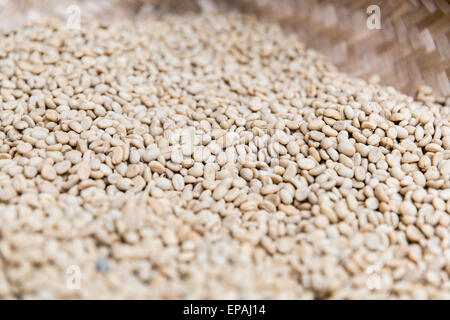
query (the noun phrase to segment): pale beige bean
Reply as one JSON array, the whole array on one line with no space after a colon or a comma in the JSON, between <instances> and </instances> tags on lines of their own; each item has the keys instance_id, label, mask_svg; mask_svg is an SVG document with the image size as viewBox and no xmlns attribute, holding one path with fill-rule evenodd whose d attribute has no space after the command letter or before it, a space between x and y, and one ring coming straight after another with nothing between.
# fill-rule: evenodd
<instances>
[{"instance_id":1,"label":"pale beige bean","mask_svg":"<svg viewBox=\"0 0 450 320\"><path fill-rule=\"evenodd\" d=\"M172 179L172 183L175 190L180 191L182 191L185 185L183 177L179 174L175 174Z\"/></svg>"},{"instance_id":2,"label":"pale beige bean","mask_svg":"<svg viewBox=\"0 0 450 320\"><path fill-rule=\"evenodd\" d=\"M57 175L55 168L52 165L46 164L42 167L41 171L41 175L44 179L49 180L51 181L55 179Z\"/></svg>"},{"instance_id":3,"label":"pale beige bean","mask_svg":"<svg viewBox=\"0 0 450 320\"><path fill-rule=\"evenodd\" d=\"M301 169L308 170L309 170L313 169L316 165L315 161L311 159L305 158L303 159L299 159L297 162L297 163Z\"/></svg>"}]
</instances>

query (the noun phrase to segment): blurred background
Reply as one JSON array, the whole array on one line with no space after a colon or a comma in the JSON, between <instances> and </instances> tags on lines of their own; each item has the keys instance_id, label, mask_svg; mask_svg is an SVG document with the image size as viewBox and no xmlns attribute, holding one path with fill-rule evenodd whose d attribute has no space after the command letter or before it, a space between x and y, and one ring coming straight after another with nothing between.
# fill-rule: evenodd
<instances>
[{"instance_id":1,"label":"blurred background","mask_svg":"<svg viewBox=\"0 0 450 320\"><path fill-rule=\"evenodd\" d=\"M432 88L435 95L441 96L438 100L443 101L450 95L449 75L450 71L450 5L448 0L204 0L0 0L0 30L6 33L24 24L46 16L57 17L67 20L67 8L72 5L80 7L81 20L94 17L106 23L126 18L136 20L152 16L158 16L169 13L173 14L198 13L238 12L257 16L261 20L279 23L286 32L296 34L301 42L323 54L342 71L354 76L392 86L406 93L414 95L419 87L426 84ZM373 10L366 11L373 5L379 6L380 30L368 27L375 17Z\"/></svg>"}]
</instances>

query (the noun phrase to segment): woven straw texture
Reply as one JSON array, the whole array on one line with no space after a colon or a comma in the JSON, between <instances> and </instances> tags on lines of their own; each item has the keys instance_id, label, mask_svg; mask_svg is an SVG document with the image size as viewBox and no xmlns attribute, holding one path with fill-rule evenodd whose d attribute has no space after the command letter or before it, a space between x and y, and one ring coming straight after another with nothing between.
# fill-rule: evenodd
<instances>
[{"instance_id":1,"label":"woven straw texture","mask_svg":"<svg viewBox=\"0 0 450 320\"><path fill-rule=\"evenodd\" d=\"M44 15L58 15L63 18L68 5L75 4L80 5L82 17L95 16L106 22L126 17L134 19L151 15L160 15L164 13L209 12L240 12L254 15L265 21L277 22L288 32L295 33L301 41L325 55L344 72L365 79L376 79L378 74L381 84L390 85L408 94L414 94L418 87L425 84L433 88L435 94L445 97L450 95L449 77L450 73L450 3L446 0L254 0L85 0L0 0L0 28L6 31L16 27L29 20ZM378 5L380 9L381 29L368 29L367 20L371 14L365 11L371 5Z\"/></svg>"}]
</instances>

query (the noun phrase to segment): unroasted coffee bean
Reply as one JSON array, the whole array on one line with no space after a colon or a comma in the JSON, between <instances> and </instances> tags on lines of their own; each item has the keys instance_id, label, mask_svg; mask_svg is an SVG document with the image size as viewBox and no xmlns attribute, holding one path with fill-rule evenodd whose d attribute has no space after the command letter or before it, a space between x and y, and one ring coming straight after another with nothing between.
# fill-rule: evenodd
<instances>
[{"instance_id":1,"label":"unroasted coffee bean","mask_svg":"<svg viewBox=\"0 0 450 320\"><path fill-rule=\"evenodd\" d=\"M118 23L107 26L92 21L77 31L67 29L65 23L55 21L33 24L8 35L0 35L0 256L0 298L168 298L333 298L424 298L449 299L450 205L450 108L433 98L425 103L388 88L346 76L324 61L323 57L282 33L278 27L243 16L189 15L132 23ZM79 267L82 280L81 290L67 290L64 279ZM371 285L374 278L381 280L377 289Z\"/></svg>"}]
</instances>

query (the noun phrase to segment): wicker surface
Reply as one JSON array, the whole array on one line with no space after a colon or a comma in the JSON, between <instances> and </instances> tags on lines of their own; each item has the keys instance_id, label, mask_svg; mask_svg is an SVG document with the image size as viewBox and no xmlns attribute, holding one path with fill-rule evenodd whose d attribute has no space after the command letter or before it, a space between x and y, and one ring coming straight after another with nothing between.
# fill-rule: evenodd
<instances>
[{"instance_id":1,"label":"wicker surface","mask_svg":"<svg viewBox=\"0 0 450 320\"><path fill-rule=\"evenodd\" d=\"M375 75L379 75L382 84L390 85L412 95L420 85L426 84L432 87L436 93L447 98L450 94L449 76L450 72L450 6L447 0L278 0L102 0L0 0L0 29L7 31L25 22L43 15L57 15L64 17L68 5L75 4L80 5L82 17L96 16L106 22L126 17L133 18L170 12L181 13L189 11L219 11L224 12L235 11L257 15L261 19L280 23L287 31L296 33L302 42L324 54L343 71L351 75L369 79ZM370 30L365 23L369 15L366 12L367 6L377 4L381 10L381 30Z\"/></svg>"}]
</instances>

